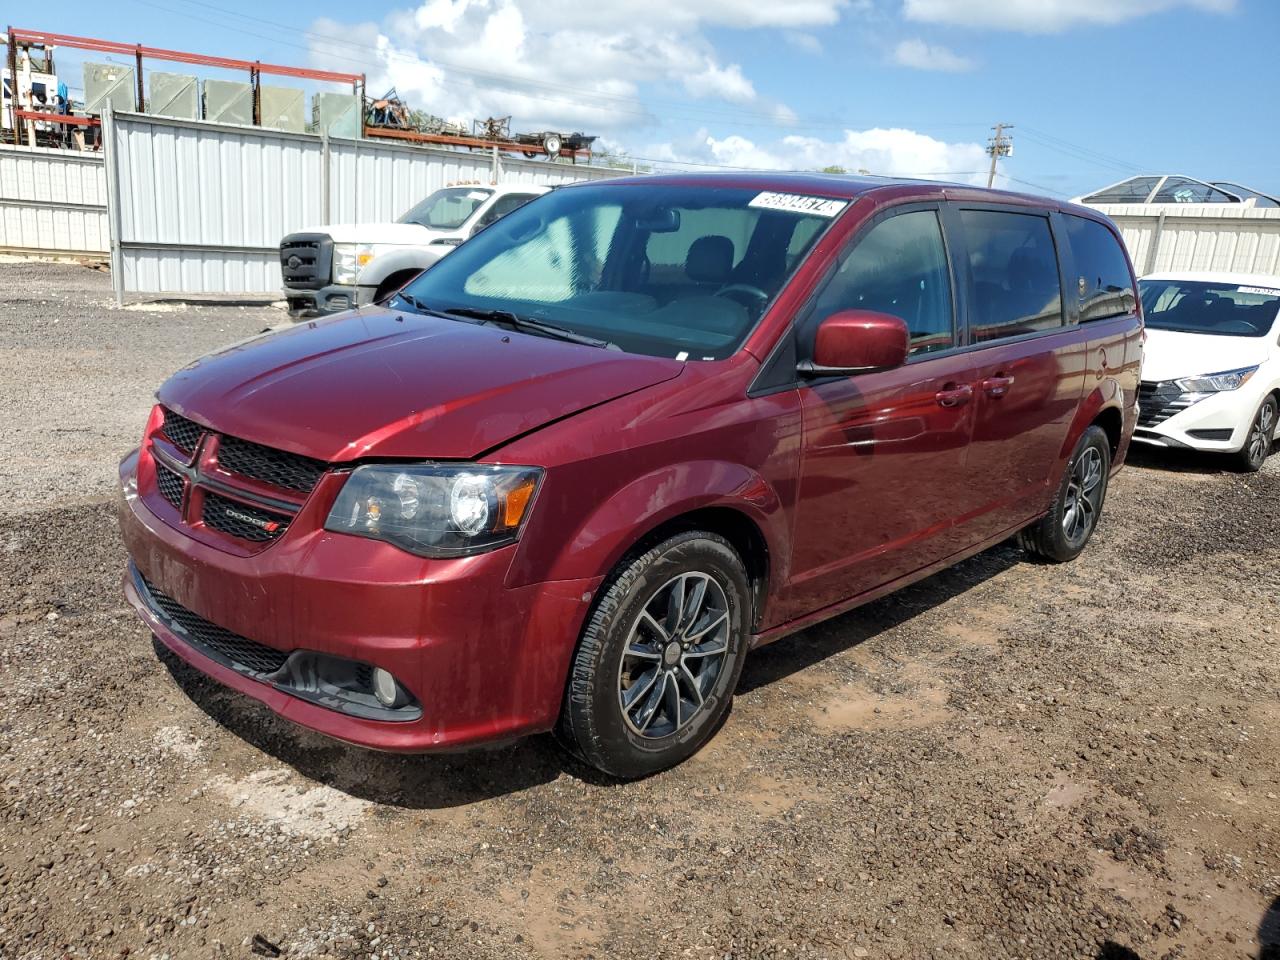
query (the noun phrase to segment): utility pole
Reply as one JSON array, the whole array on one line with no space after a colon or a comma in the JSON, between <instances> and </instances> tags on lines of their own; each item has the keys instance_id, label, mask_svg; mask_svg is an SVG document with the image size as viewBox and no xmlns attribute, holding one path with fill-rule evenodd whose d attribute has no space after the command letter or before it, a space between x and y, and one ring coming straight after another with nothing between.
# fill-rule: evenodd
<instances>
[{"instance_id":1,"label":"utility pole","mask_svg":"<svg viewBox=\"0 0 1280 960\"><path fill-rule=\"evenodd\" d=\"M997 170L997 160L1001 157L1008 157L1012 155L1012 138L1005 135L1004 131L1014 129L1012 124L998 123L992 128L995 132L994 136L990 138L986 151L991 158L987 187L989 188L993 186Z\"/></svg>"}]
</instances>

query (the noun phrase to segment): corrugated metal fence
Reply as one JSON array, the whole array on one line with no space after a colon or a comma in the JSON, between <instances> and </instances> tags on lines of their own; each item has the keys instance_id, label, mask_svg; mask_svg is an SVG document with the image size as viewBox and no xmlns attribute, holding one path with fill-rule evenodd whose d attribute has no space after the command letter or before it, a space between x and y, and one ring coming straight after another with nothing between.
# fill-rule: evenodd
<instances>
[{"instance_id":1,"label":"corrugated metal fence","mask_svg":"<svg viewBox=\"0 0 1280 960\"><path fill-rule=\"evenodd\" d=\"M0 252L104 257L110 251L103 156L99 154L16 146L0 146Z\"/></svg>"},{"instance_id":2,"label":"corrugated metal fence","mask_svg":"<svg viewBox=\"0 0 1280 960\"><path fill-rule=\"evenodd\" d=\"M1112 218L1120 229L1139 275L1170 271L1224 271L1280 275L1280 208L1260 208L1227 204L1097 204L1092 206Z\"/></svg>"},{"instance_id":3,"label":"corrugated metal fence","mask_svg":"<svg viewBox=\"0 0 1280 960\"><path fill-rule=\"evenodd\" d=\"M364 140L338 140L258 128L228 126L134 114L118 114L105 118L107 184L112 202L112 272L118 298L128 293L281 294L278 243L289 232L330 223L364 223L393 220L428 193L457 181L491 181L494 169L492 156ZM617 170L501 158L501 182L549 185L620 175Z\"/></svg>"}]
</instances>

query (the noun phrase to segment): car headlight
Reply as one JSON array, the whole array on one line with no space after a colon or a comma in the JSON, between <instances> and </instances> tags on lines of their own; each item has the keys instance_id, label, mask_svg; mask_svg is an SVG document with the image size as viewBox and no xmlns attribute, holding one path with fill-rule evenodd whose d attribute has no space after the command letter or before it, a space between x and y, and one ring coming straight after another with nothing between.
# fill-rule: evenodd
<instances>
[{"instance_id":1,"label":"car headlight","mask_svg":"<svg viewBox=\"0 0 1280 960\"><path fill-rule=\"evenodd\" d=\"M393 244L376 244L336 243L333 247L332 281L337 284L355 285L361 269L379 255L397 246Z\"/></svg>"},{"instance_id":2,"label":"car headlight","mask_svg":"<svg viewBox=\"0 0 1280 960\"><path fill-rule=\"evenodd\" d=\"M387 541L413 553L432 558L453 557L483 552L515 541L528 514L543 471L534 467L472 464L379 464L359 467L347 479L324 526L327 530Z\"/></svg>"},{"instance_id":3,"label":"car headlight","mask_svg":"<svg viewBox=\"0 0 1280 960\"><path fill-rule=\"evenodd\" d=\"M1236 390L1246 382L1259 367L1255 366L1212 374L1175 380L1176 385L1185 393L1194 393L1205 394Z\"/></svg>"}]
</instances>

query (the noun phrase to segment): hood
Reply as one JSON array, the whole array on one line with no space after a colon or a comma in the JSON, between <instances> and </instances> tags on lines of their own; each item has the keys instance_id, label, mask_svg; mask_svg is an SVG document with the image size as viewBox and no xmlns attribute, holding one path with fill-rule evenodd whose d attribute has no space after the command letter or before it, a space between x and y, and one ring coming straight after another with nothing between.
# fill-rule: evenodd
<instances>
[{"instance_id":1,"label":"hood","mask_svg":"<svg viewBox=\"0 0 1280 960\"><path fill-rule=\"evenodd\" d=\"M1168 331L1146 327L1147 340L1143 357L1142 377L1144 381L1158 382L1200 375L1218 373L1259 364L1267 359L1271 334L1262 337L1225 336Z\"/></svg>"},{"instance_id":2,"label":"hood","mask_svg":"<svg viewBox=\"0 0 1280 960\"><path fill-rule=\"evenodd\" d=\"M370 457L469 459L549 422L680 375L685 365L675 360L634 355L440 318L375 309L337 315L244 342L194 362L170 378L156 394L163 405L221 432L331 462Z\"/></svg>"},{"instance_id":3,"label":"hood","mask_svg":"<svg viewBox=\"0 0 1280 960\"><path fill-rule=\"evenodd\" d=\"M298 232L327 234L336 243L352 243L418 245L440 237L455 235L457 231L434 230L415 223L387 222L389 223L339 224L314 227Z\"/></svg>"}]
</instances>

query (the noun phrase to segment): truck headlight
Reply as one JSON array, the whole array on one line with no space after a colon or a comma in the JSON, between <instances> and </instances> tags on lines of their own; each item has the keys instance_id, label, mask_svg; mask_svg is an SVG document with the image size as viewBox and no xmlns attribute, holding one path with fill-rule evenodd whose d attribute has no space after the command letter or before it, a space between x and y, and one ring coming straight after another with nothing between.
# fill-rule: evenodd
<instances>
[{"instance_id":1,"label":"truck headlight","mask_svg":"<svg viewBox=\"0 0 1280 960\"><path fill-rule=\"evenodd\" d=\"M336 284L355 285L359 272L376 257L398 245L390 244L335 243L333 249L332 282Z\"/></svg>"},{"instance_id":2,"label":"truck headlight","mask_svg":"<svg viewBox=\"0 0 1280 960\"><path fill-rule=\"evenodd\" d=\"M387 541L412 553L433 558L455 557L486 551L515 541L525 521L543 472L534 467L473 464L377 464L359 467L349 476L324 525L327 530Z\"/></svg>"},{"instance_id":3,"label":"truck headlight","mask_svg":"<svg viewBox=\"0 0 1280 960\"><path fill-rule=\"evenodd\" d=\"M1236 390L1248 380L1259 367L1255 366L1212 374L1175 380L1176 385L1185 393L1208 394L1219 392Z\"/></svg>"}]
</instances>

